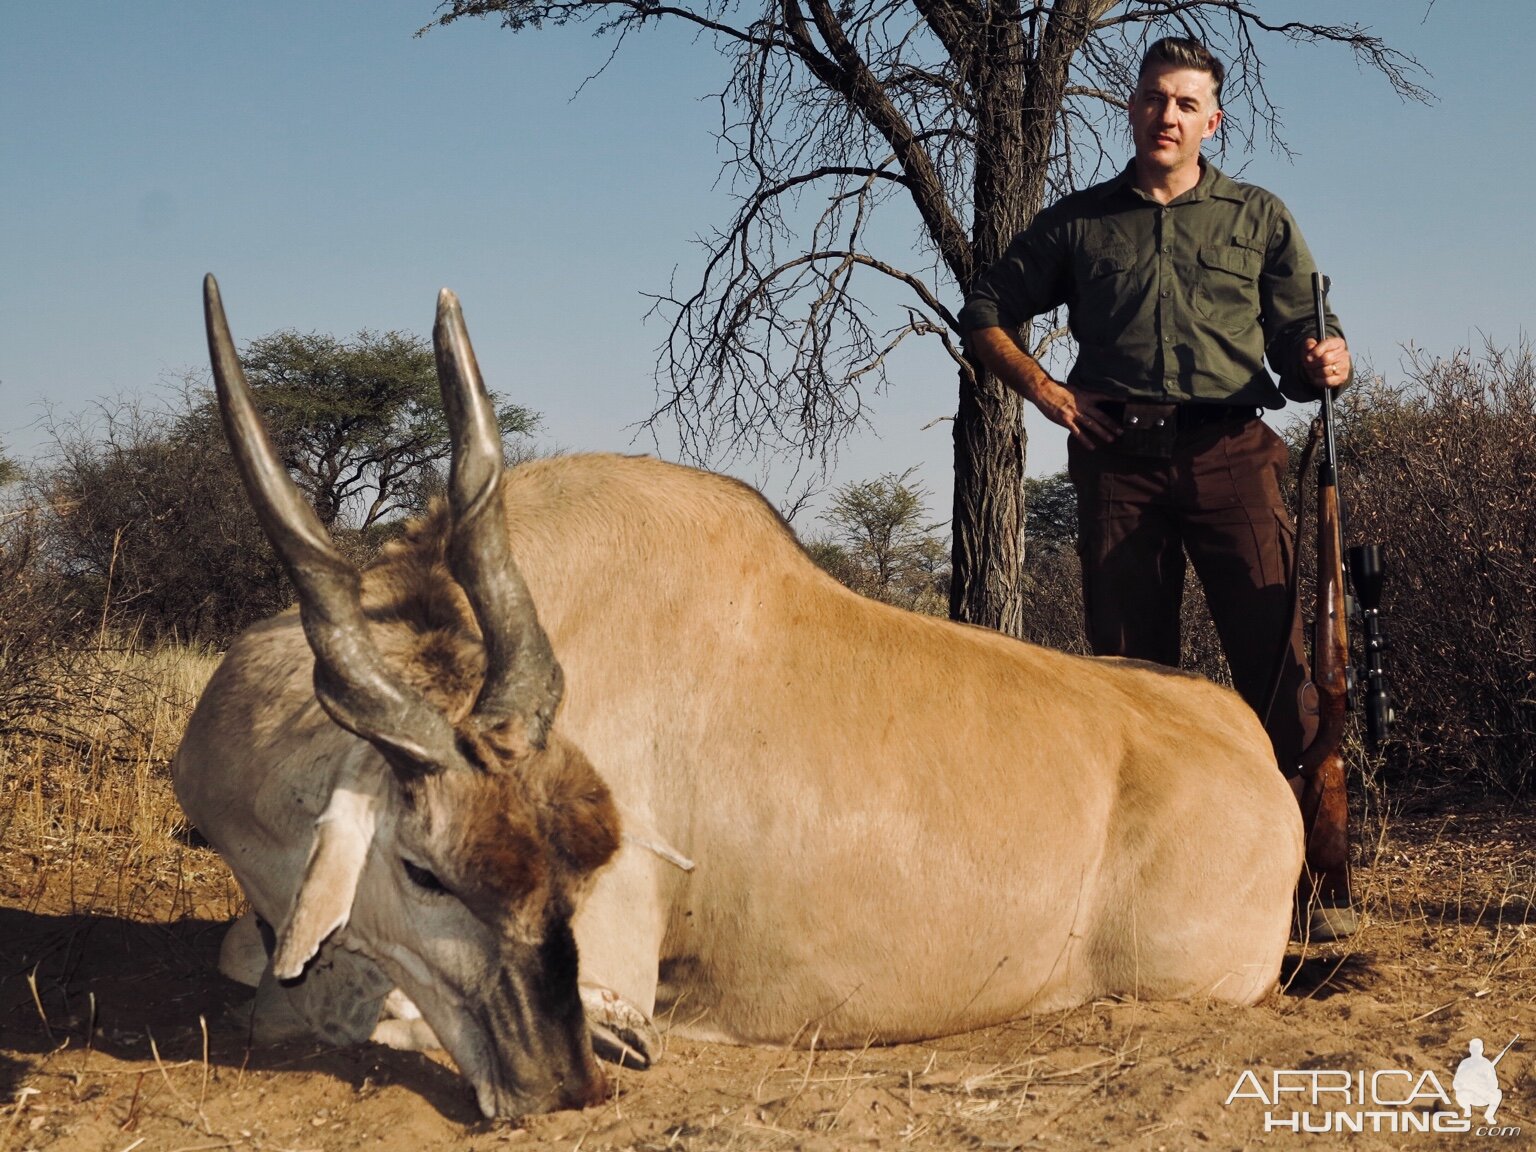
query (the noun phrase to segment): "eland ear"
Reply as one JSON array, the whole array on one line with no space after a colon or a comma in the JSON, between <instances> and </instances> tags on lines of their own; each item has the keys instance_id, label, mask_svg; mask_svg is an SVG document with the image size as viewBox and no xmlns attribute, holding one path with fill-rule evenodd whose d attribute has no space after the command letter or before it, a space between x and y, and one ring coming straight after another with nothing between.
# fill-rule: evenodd
<instances>
[{"instance_id":1,"label":"eland ear","mask_svg":"<svg viewBox=\"0 0 1536 1152\"><path fill-rule=\"evenodd\" d=\"M544 783L544 800L540 817L552 844L566 862L582 873L591 872L607 863L618 850L621 838L621 823L617 808L606 784L581 754L572 749Z\"/></svg>"},{"instance_id":2,"label":"eland ear","mask_svg":"<svg viewBox=\"0 0 1536 1152\"><path fill-rule=\"evenodd\" d=\"M329 936L346 925L377 825L380 797L373 793L344 787L338 787L315 824L315 836L302 880L286 920L279 933L273 957L273 973L279 980L296 979Z\"/></svg>"}]
</instances>

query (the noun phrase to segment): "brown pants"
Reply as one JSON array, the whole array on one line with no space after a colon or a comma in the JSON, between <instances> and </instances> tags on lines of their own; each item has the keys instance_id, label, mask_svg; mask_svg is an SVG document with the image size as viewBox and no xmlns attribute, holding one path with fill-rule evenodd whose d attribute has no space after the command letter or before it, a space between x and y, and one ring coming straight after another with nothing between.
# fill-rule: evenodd
<instances>
[{"instance_id":1,"label":"brown pants","mask_svg":"<svg viewBox=\"0 0 1536 1152\"><path fill-rule=\"evenodd\" d=\"M1069 472L1079 499L1079 541L1088 642L1094 654L1126 656L1177 667L1180 656L1180 612L1187 556L1200 580L1238 692L1263 718L1287 622L1291 622L1281 677L1266 725L1281 771L1294 775L1302 752L1317 731L1316 697L1307 675L1300 613L1293 614L1287 588L1296 536L1282 494L1288 463L1285 443L1260 420L1253 419L1180 432L1170 459L1130 456L1111 447L1089 450L1069 441Z\"/></svg>"}]
</instances>

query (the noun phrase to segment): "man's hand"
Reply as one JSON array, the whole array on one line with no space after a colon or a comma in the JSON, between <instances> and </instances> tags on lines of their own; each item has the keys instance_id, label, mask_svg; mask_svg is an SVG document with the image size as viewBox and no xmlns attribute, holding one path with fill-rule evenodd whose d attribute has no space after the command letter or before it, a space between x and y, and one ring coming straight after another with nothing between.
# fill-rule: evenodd
<instances>
[{"instance_id":1,"label":"man's hand","mask_svg":"<svg viewBox=\"0 0 1536 1152\"><path fill-rule=\"evenodd\" d=\"M1014 334L999 327L974 330L968 338L968 343L979 359L1007 386L1037 406L1048 419L1065 428L1084 446L1091 449L1109 443L1120 434L1120 428L1101 411L1091 399L1076 393L1053 379L1022 346Z\"/></svg>"},{"instance_id":2,"label":"man's hand","mask_svg":"<svg viewBox=\"0 0 1536 1152\"><path fill-rule=\"evenodd\" d=\"M1049 420L1068 429L1072 436L1084 447L1091 449L1110 443L1120 435L1120 427L1099 409L1095 400L1086 395L1077 393L1050 378L1037 385L1030 399Z\"/></svg>"},{"instance_id":3,"label":"man's hand","mask_svg":"<svg viewBox=\"0 0 1536 1152\"><path fill-rule=\"evenodd\" d=\"M1307 339L1301 364L1305 377L1315 388L1339 390L1351 380L1352 366L1350 354L1344 338L1330 337L1320 343L1314 339Z\"/></svg>"}]
</instances>

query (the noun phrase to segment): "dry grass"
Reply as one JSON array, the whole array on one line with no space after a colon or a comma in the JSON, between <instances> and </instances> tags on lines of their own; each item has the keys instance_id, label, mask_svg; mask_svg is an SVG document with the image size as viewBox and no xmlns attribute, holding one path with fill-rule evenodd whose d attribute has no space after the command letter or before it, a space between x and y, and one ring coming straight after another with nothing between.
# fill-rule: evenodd
<instances>
[{"instance_id":1,"label":"dry grass","mask_svg":"<svg viewBox=\"0 0 1536 1152\"><path fill-rule=\"evenodd\" d=\"M1431 818L1396 816L1374 791L1356 880L1366 915L1363 929L1348 945L1293 948L1282 990L1256 1007L1104 1001L920 1045L825 1052L811 1032L786 1049L739 1049L671 1040L650 1072L616 1071L614 1097L592 1110L529 1119L522 1128L484 1126L447 1060L377 1049L249 1048L241 1008L245 994L213 972L222 925L239 907L239 895L216 856L186 844L166 769L184 720L215 661L204 653L168 650L145 656L103 655L108 674L87 685L72 730L0 747L0 1152L411 1148L415 1152L468 1148L755 1150L1065 1148L1295 1147L1308 1142L1288 1132L1264 1133L1258 1106L1225 1101L1244 1068L1435 1069L1446 1085L1469 1037L1482 1037L1493 1051L1522 1035L1498 1071L1507 1096L1498 1120L1533 1131L1524 1045L1536 1037L1536 870L1529 857L1536 817L1493 809ZM1435 1138L1370 1133L1350 1139L1355 1148L1438 1147Z\"/></svg>"},{"instance_id":2,"label":"dry grass","mask_svg":"<svg viewBox=\"0 0 1536 1152\"><path fill-rule=\"evenodd\" d=\"M48 719L0 739L0 840L11 883L21 880L35 903L50 886L62 885L70 895L67 911L106 911L121 916L171 913L149 897L170 882L174 888L185 849L179 837L185 823L169 786L169 765L192 707L219 659L214 653L186 647L164 647L145 652L103 644L73 664L54 689L62 697L68 726Z\"/></svg>"}]
</instances>

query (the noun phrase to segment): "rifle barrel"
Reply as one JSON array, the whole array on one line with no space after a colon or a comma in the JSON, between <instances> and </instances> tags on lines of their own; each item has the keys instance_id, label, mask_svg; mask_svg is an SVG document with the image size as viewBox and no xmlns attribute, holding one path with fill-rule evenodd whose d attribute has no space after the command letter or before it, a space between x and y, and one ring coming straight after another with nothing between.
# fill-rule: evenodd
<instances>
[{"instance_id":1,"label":"rifle barrel","mask_svg":"<svg viewBox=\"0 0 1536 1152\"><path fill-rule=\"evenodd\" d=\"M1494 1066L1498 1063L1520 1037L1520 1034L1517 1033L1512 1039L1491 1062Z\"/></svg>"},{"instance_id":2,"label":"rifle barrel","mask_svg":"<svg viewBox=\"0 0 1536 1152\"><path fill-rule=\"evenodd\" d=\"M1321 409L1324 437L1323 452L1319 465L1319 484L1330 487L1335 485L1337 477L1333 403L1333 391L1325 386L1322 391ZM1312 283L1314 306L1315 338L1320 344L1328 338L1326 319L1326 299L1331 283L1331 279L1318 272L1312 272Z\"/></svg>"}]
</instances>

